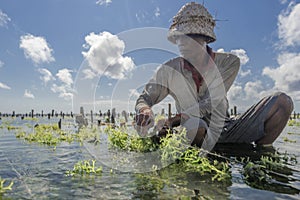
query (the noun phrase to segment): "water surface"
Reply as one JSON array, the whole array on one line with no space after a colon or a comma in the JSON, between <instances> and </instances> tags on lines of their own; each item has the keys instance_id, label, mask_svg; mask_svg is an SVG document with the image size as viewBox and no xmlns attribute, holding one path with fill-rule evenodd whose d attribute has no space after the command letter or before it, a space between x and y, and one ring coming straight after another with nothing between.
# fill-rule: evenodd
<instances>
[{"instance_id":1,"label":"water surface","mask_svg":"<svg viewBox=\"0 0 300 200\"><path fill-rule=\"evenodd\" d=\"M180 197L189 197L195 199L300 199L300 166L299 161L300 151L299 147L300 137L300 127L286 127L284 131L274 144L273 148L267 149L254 150L250 148L239 146L220 146L218 150L223 152L223 155L233 159L242 155L247 155L259 158L262 152L277 150L280 153L286 153L290 156L294 156L298 162L290 165L277 177L273 179L273 182L263 185L255 186L246 182L242 173L243 169L243 165L236 163L231 164L231 169L232 179L226 182L221 182L211 181L211 176L206 175L202 177L199 173L193 172L184 172L179 165L175 164L154 172L144 173L136 173L113 170L103 162L103 163L97 161L96 165L103 167L103 173L99 176L92 175L71 177L65 175L66 170L71 170L76 162L83 160L94 159L93 155L83 146L76 142L69 143L65 142L60 143L56 148L49 146L34 143L30 143L21 139L17 139L15 135L17 130L8 130L3 126L0 130L0 176L8 181L14 181L13 190L0 195L0 199L105 199L180 199ZM8 122L14 126L18 126L27 131L33 131L33 126L37 123L57 123L58 118L49 119L39 119L39 121L30 121L8 118L2 118L0 126ZM63 119L63 129L70 131L75 131L73 124L73 119ZM104 149L102 153L102 157L108 157L112 152ZM118 157L112 159L123 159ZM290 141L285 141L287 137Z\"/></svg>"}]
</instances>

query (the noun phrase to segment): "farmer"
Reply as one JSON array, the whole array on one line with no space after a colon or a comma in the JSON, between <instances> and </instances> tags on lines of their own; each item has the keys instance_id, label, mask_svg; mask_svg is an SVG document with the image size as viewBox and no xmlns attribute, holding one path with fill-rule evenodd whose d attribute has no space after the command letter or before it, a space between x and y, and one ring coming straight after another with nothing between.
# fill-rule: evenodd
<instances>
[{"instance_id":1,"label":"farmer","mask_svg":"<svg viewBox=\"0 0 300 200\"><path fill-rule=\"evenodd\" d=\"M196 145L207 150L211 150L216 143L255 143L261 145L267 145L272 144L282 131L286 124L293 109L293 103L290 97L284 93L278 92L262 99L250 108L242 115L234 119L230 118L228 111L228 106L227 93L234 81L238 73L240 65L240 61L238 57L229 53L225 53L213 52L208 44L217 40L214 31L215 21L204 6L193 2L185 4L174 17L168 33L168 40L178 46L181 56L176 58L172 59L160 66L152 78L146 85L142 93L137 100L136 105L136 128L141 136L147 136L148 130L154 126L154 116L151 107L160 102L168 95L174 97L177 114L175 118L176 123L181 125L187 129L187 137L192 145ZM166 124L172 127L174 122L167 121Z\"/></svg>"}]
</instances>

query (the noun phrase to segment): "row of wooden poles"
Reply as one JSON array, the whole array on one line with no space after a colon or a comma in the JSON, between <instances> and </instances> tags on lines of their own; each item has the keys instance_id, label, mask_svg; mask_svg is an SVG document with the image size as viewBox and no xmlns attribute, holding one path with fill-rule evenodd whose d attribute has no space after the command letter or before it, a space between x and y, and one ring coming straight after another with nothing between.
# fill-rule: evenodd
<instances>
[{"instance_id":1,"label":"row of wooden poles","mask_svg":"<svg viewBox=\"0 0 300 200\"><path fill-rule=\"evenodd\" d=\"M51 111L53 112L48 113L44 113L44 112L42 109L41 113L36 113L33 108L31 111L31 112L23 114L17 113L14 112L16 111L12 111L12 113L1 113L0 111L0 117L22 117L20 118L29 117L33 117L31 118L38 117L48 117L49 119L55 117L60 117L64 118L65 116L69 117L73 117L74 116L73 112L67 113L62 112L62 111L59 113L54 110Z\"/></svg>"},{"instance_id":2,"label":"row of wooden poles","mask_svg":"<svg viewBox=\"0 0 300 200\"><path fill-rule=\"evenodd\" d=\"M16 114L14 110L12 113L1 113L0 111L0 118L3 117L21 117L22 120L26 117L46 117L49 119L55 117L60 117L64 119L64 117L69 117L73 118L75 114L71 111L70 113L66 113L62 112L63 111L58 112L53 109L50 113L44 113L43 109L40 113L36 113L32 108L31 112L23 114ZM105 111L103 114L101 110L100 109L99 113L93 113L92 109L89 114L84 115L84 112L83 107L80 107L80 115L85 116L91 115L91 121L93 121L93 116L98 116L101 118L106 118L109 122L113 121L117 117L123 116L124 117L126 122L128 121L128 116L132 117L132 119L135 115L136 114L131 112L129 113L123 110L120 115L120 113L116 113L115 108L113 108L111 112L109 108L106 113ZM230 111L230 115L233 116L237 116L238 114L237 110L237 106L234 106ZM300 113L296 113L296 111L295 111L291 114L290 119L299 119L300 117ZM171 104L168 104L168 112L167 116L170 117L173 115L171 109ZM165 111L163 108L161 111L161 115L165 115Z\"/></svg>"}]
</instances>

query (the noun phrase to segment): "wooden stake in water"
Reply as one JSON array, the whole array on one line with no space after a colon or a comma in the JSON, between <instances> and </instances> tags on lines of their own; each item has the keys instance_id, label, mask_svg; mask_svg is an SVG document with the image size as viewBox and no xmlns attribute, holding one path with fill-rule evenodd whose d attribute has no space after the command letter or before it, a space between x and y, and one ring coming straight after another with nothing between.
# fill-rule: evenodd
<instances>
[{"instance_id":1,"label":"wooden stake in water","mask_svg":"<svg viewBox=\"0 0 300 200\"><path fill-rule=\"evenodd\" d=\"M58 127L61 131L61 119L59 119L58 126Z\"/></svg>"},{"instance_id":2,"label":"wooden stake in water","mask_svg":"<svg viewBox=\"0 0 300 200\"><path fill-rule=\"evenodd\" d=\"M171 108L171 104L169 102L168 107L168 118L170 119L172 117Z\"/></svg>"},{"instance_id":3,"label":"wooden stake in water","mask_svg":"<svg viewBox=\"0 0 300 200\"><path fill-rule=\"evenodd\" d=\"M234 106L234 116L237 116L237 108L238 107Z\"/></svg>"},{"instance_id":4,"label":"wooden stake in water","mask_svg":"<svg viewBox=\"0 0 300 200\"><path fill-rule=\"evenodd\" d=\"M111 119L111 123L115 124L113 123L115 123L116 115L116 110L114 107L112 110Z\"/></svg>"},{"instance_id":5,"label":"wooden stake in water","mask_svg":"<svg viewBox=\"0 0 300 200\"><path fill-rule=\"evenodd\" d=\"M84 118L84 108L82 107L80 107L80 113Z\"/></svg>"},{"instance_id":6,"label":"wooden stake in water","mask_svg":"<svg viewBox=\"0 0 300 200\"><path fill-rule=\"evenodd\" d=\"M110 118L111 116L110 109L108 109L107 113L106 113L108 117L107 122L110 123Z\"/></svg>"},{"instance_id":7,"label":"wooden stake in water","mask_svg":"<svg viewBox=\"0 0 300 200\"><path fill-rule=\"evenodd\" d=\"M125 110L122 111L122 116L123 116L126 123L128 122L128 116Z\"/></svg>"}]
</instances>

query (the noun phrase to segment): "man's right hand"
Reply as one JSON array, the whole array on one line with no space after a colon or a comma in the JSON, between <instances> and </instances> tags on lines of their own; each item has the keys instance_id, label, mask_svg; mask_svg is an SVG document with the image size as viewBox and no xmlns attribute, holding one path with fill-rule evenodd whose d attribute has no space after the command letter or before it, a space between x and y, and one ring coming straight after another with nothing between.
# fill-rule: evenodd
<instances>
[{"instance_id":1,"label":"man's right hand","mask_svg":"<svg viewBox=\"0 0 300 200\"><path fill-rule=\"evenodd\" d=\"M146 109L141 109L137 115L136 116L135 123L136 121L136 129L141 136L146 136L148 132L148 130L154 126L154 116L152 110L149 108L144 108Z\"/></svg>"},{"instance_id":2,"label":"man's right hand","mask_svg":"<svg viewBox=\"0 0 300 200\"><path fill-rule=\"evenodd\" d=\"M152 110L149 108L144 108L146 109L142 109L136 116L136 125L141 126L146 126L150 124L151 124L152 120L154 123L154 118Z\"/></svg>"}]
</instances>

